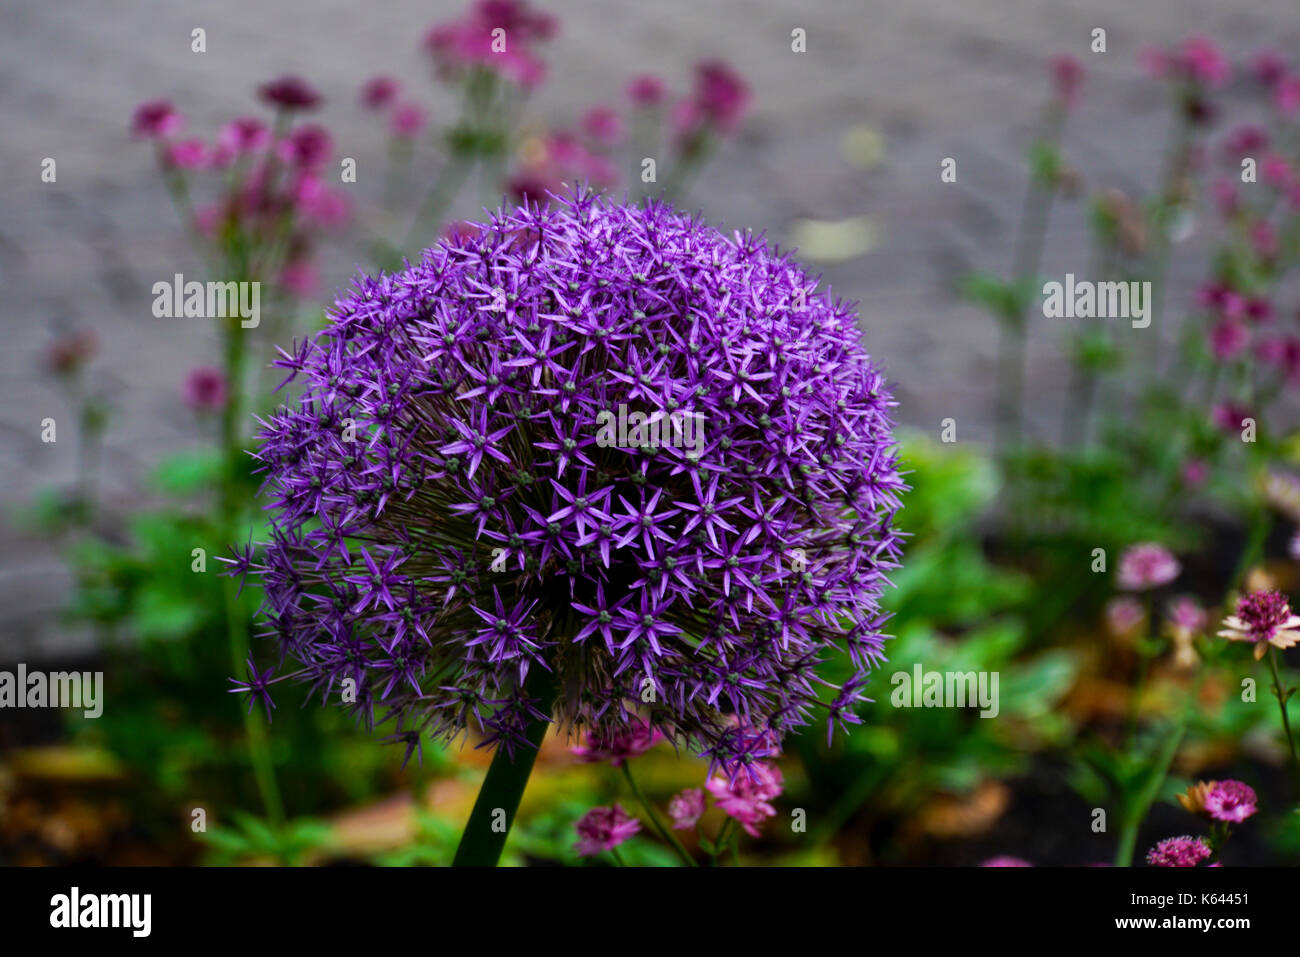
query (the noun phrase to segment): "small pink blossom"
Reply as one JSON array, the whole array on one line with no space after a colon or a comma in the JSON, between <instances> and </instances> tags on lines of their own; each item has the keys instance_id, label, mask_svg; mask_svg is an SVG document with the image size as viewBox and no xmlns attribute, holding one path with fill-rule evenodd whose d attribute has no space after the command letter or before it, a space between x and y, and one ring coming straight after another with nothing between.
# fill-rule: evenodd
<instances>
[{"instance_id":1,"label":"small pink blossom","mask_svg":"<svg viewBox=\"0 0 1300 957\"><path fill-rule=\"evenodd\" d=\"M1012 856L1002 855L1004 856L996 856L985 861L979 866L984 867L992 867L996 868L1011 867L1032 867L1033 865L1026 860Z\"/></svg>"},{"instance_id":2,"label":"small pink blossom","mask_svg":"<svg viewBox=\"0 0 1300 957\"><path fill-rule=\"evenodd\" d=\"M1081 61L1076 57L1065 55L1058 55L1051 60L1054 93L1057 99L1066 110L1073 108L1077 103L1086 71Z\"/></svg>"},{"instance_id":3,"label":"small pink blossom","mask_svg":"<svg viewBox=\"0 0 1300 957\"><path fill-rule=\"evenodd\" d=\"M175 135L183 126L183 118L174 108L171 102L166 100L154 100L142 104L134 111L131 127L133 135L140 138L165 138Z\"/></svg>"},{"instance_id":4,"label":"small pink blossom","mask_svg":"<svg viewBox=\"0 0 1300 957\"><path fill-rule=\"evenodd\" d=\"M715 776L706 783L707 790L714 796L718 807L735 820L752 836L759 837L758 825L777 813L770 802L781 794L783 789L783 777L778 767L774 764L758 761L738 769L734 782L723 775Z\"/></svg>"},{"instance_id":5,"label":"small pink blossom","mask_svg":"<svg viewBox=\"0 0 1300 957\"><path fill-rule=\"evenodd\" d=\"M305 169L316 169L329 158L332 148L332 137L326 128L318 124L304 124L291 132L279 145L279 154L283 160Z\"/></svg>"},{"instance_id":6,"label":"small pink blossom","mask_svg":"<svg viewBox=\"0 0 1300 957\"><path fill-rule=\"evenodd\" d=\"M291 111L315 109L322 101L321 95L304 80L296 76L284 76L260 86L258 91L261 98L272 106Z\"/></svg>"},{"instance_id":7,"label":"small pink blossom","mask_svg":"<svg viewBox=\"0 0 1300 957\"><path fill-rule=\"evenodd\" d=\"M1171 625L1191 633L1198 633L1203 631L1207 625L1208 617L1204 608L1193 598L1189 596L1179 596L1168 604L1168 619Z\"/></svg>"},{"instance_id":8,"label":"small pink blossom","mask_svg":"<svg viewBox=\"0 0 1300 957\"><path fill-rule=\"evenodd\" d=\"M225 376L221 369L210 366L201 366L193 369L187 374L182 391L185 402L194 410L200 412L215 412L225 407L228 396L228 389Z\"/></svg>"},{"instance_id":9,"label":"small pink blossom","mask_svg":"<svg viewBox=\"0 0 1300 957\"><path fill-rule=\"evenodd\" d=\"M367 108L373 110L380 110L386 108L394 102L400 91L400 84L394 78L387 76L375 76L366 81L361 90L360 97L361 103Z\"/></svg>"},{"instance_id":10,"label":"small pink blossom","mask_svg":"<svg viewBox=\"0 0 1300 957\"><path fill-rule=\"evenodd\" d=\"M1160 842L1148 852L1147 863L1152 866L1167 867L1194 867L1212 855L1212 850L1203 839L1189 836L1181 836L1166 839Z\"/></svg>"},{"instance_id":11,"label":"small pink blossom","mask_svg":"<svg viewBox=\"0 0 1300 957\"><path fill-rule=\"evenodd\" d=\"M1176 579L1181 571L1180 563L1167 549L1155 543L1139 543L1131 546L1124 551L1119 562L1118 579L1120 588L1129 591L1142 591L1160 587Z\"/></svg>"},{"instance_id":12,"label":"small pink blossom","mask_svg":"<svg viewBox=\"0 0 1300 957\"><path fill-rule=\"evenodd\" d=\"M1252 57L1251 70L1257 81L1268 87L1274 86L1286 74L1286 60L1278 51L1270 49L1261 49Z\"/></svg>"},{"instance_id":13,"label":"small pink blossom","mask_svg":"<svg viewBox=\"0 0 1300 957\"><path fill-rule=\"evenodd\" d=\"M1244 324L1230 318L1222 318L1212 326L1209 333L1209 342L1212 354L1218 361L1226 361L1235 357L1245 350L1249 343L1249 331Z\"/></svg>"},{"instance_id":14,"label":"small pink blossom","mask_svg":"<svg viewBox=\"0 0 1300 957\"><path fill-rule=\"evenodd\" d=\"M623 134L623 124L618 114L612 107L605 105L598 105L586 110L580 123L584 133L594 142L603 147L613 147L621 141Z\"/></svg>"},{"instance_id":15,"label":"small pink blossom","mask_svg":"<svg viewBox=\"0 0 1300 957\"><path fill-rule=\"evenodd\" d=\"M606 738L594 738L588 733L585 745L571 746L570 751L584 763L598 763L607 761L617 768L627 760L642 755L664 738L662 734L643 720L635 718L633 723L620 733Z\"/></svg>"},{"instance_id":16,"label":"small pink blossom","mask_svg":"<svg viewBox=\"0 0 1300 957\"><path fill-rule=\"evenodd\" d=\"M316 292L319 286L319 276L314 266L307 260L299 259L287 263L282 269L279 275L279 282L287 291L301 299L311 298Z\"/></svg>"},{"instance_id":17,"label":"small pink blossom","mask_svg":"<svg viewBox=\"0 0 1300 957\"><path fill-rule=\"evenodd\" d=\"M1209 467L1204 460L1197 458L1190 458L1183 464L1181 475L1184 483L1193 487L1199 486L1205 481L1209 474Z\"/></svg>"},{"instance_id":18,"label":"small pink blossom","mask_svg":"<svg viewBox=\"0 0 1300 957\"><path fill-rule=\"evenodd\" d=\"M688 788L680 792L669 801L668 808L668 815L673 820L673 829L689 829L694 827L705 810L705 794L702 788Z\"/></svg>"},{"instance_id":19,"label":"small pink blossom","mask_svg":"<svg viewBox=\"0 0 1300 957\"><path fill-rule=\"evenodd\" d=\"M1277 110L1285 116L1290 117L1300 111L1300 74L1290 74L1279 80L1274 88L1274 103Z\"/></svg>"},{"instance_id":20,"label":"small pink blossom","mask_svg":"<svg viewBox=\"0 0 1300 957\"><path fill-rule=\"evenodd\" d=\"M643 74L635 77L629 82L627 89L627 96L634 105L640 107L651 107L659 105L663 102L666 91L664 81L656 75Z\"/></svg>"},{"instance_id":21,"label":"small pink blossom","mask_svg":"<svg viewBox=\"0 0 1300 957\"><path fill-rule=\"evenodd\" d=\"M417 104L407 102L395 107L390 117L389 128L393 136L403 139L413 140L423 133L427 125L427 116L425 110Z\"/></svg>"},{"instance_id":22,"label":"small pink blossom","mask_svg":"<svg viewBox=\"0 0 1300 957\"><path fill-rule=\"evenodd\" d=\"M590 810L576 823L575 829L579 837L574 849L580 856L589 857L619 846L641 830L640 822L616 803L611 807L597 807Z\"/></svg>"},{"instance_id":23,"label":"small pink blossom","mask_svg":"<svg viewBox=\"0 0 1300 957\"><path fill-rule=\"evenodd\" d=\"M1134 598L1127 596L1114 598L1107 602L1103 612L1109 632L1118 638L1128 634L1141 623L1145 615L1142 605Z\"/></svg>"},{"instance_id":24,"label":"small pink blossom","mask_svg":"<svg viewBox=\"0 0 1300 957\"><path fill-rule=\"evenodd\" d=\"M1224 822L1240 823L1257 812L1257 796L1253 789L1239 780L1214 781L1205 797L1205 809L1211 818Z\"/></svg>"},{"instance_id":25,"label":"small pink blossom","mask_svg":"<svg viewBox=\"0 0 1300 957\"><path fill-rule=\"evenodd\" d=\"M1223 402L1214 404L1211 413L1211 421L1220 430L1226 432L1233 432L1241 430L1244 426L1245 420L1253 417L1253 412L1246 406L1231 402Z\"/></svg>"},{"instance_id":26,"label":"small pink blossom","mask_svg":"<svg viewBox=\"0 0 1300 957\"><path fill-rule=\"evenodd\" d=\"M210 161L210 154L206 143L202 139L193 138L168 143L164 150L164 160L167 165L178 169L195 170L206 168Z\"/></svg>"}]
</instances>

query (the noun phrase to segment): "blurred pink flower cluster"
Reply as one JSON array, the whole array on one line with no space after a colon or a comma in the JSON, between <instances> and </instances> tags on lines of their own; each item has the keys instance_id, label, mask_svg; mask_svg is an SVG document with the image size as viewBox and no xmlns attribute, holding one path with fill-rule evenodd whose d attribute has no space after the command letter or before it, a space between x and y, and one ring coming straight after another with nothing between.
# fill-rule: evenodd
<instances>
[{"instance_id":1,"label":"blurred pink flower cluster","mask_svg":"<svg viewBox=\"0 0 1300 957\"><path fill-rule=\"evenodd\" d=\"M305 297L315 293L316 279L312 261L313 248L320 231L340 226L350 218L350 204L342 191L327 184L325 171L333 156L333 138L324 125L296 121L298 115L316 108L322 102L319 93L301 78L289 76L262 85L259 97L276 111L272 123L251 115L239 116L226 123L213 139L180 136L186 121L168 100L154 100L137 107L131 125L133 136L156 143L159 162L175 200L181 205L197 240L215 249L235 275L277 281L283 290ZM203 172L221 173L215 198L194 203L188 175Z\"/></svg>"}]
</instances>

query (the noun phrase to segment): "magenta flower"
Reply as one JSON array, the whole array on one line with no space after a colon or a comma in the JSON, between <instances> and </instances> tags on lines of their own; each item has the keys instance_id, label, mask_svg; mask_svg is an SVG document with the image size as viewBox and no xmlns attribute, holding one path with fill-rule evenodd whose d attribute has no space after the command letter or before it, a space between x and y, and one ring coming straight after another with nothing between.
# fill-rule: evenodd
<instances>
[{"instance_id":1,"label":"magenta flower","mask_svg":"<svg viewBox=\"0 0 1300 957\"><path fill-rule=\"evenodd\" d=\"M270 105L290 111L312 110L322 102L320 94L304 80L296 76L285 76L261 85L258 91L260 97Z\"/></svg>"},{"instance_id":2,"label":"magenta flower","mask_svg":"<svg viewBox=\"0 0 1300 957\"><path fill-rule=\"evenodd\" d=\"M1198 34L1189 37L1183 42L1179 60L1182 67L1191 78L1211 86L1221 86L1231 77L1231 63L1218 46L1211 38L1203 34Z\"/></svg>"},{"instance_id":3,"label":"magenta flower","mask_svg":"<svg viewBox=\"0 0 1300 957\"><path fill-rule=\"evenodd\" d=\"M709 793L713 795L719 808L735 820L753 837L759 836L758 826L777 812L770 802L781 794L783 789L783 777L778 767L770 762L755 762L737 770L734 779L719 775L711 778L706 785Z\"/></svg>"},{"instance_id":4,"label":"magenta flower","mask_svg":"<svg viewBox=\"0 0 1300 957\"><path fill-rule=\"evenodd\" d=\"M694 85L691 95L677 105L674 111L673 123L679 138L687 138L704 131L726 134L735 131L749 104L750 94L747 84L727 63L716 60L706 60L696 64Z\"/></svg>"},{"instance_id":5,"label":"magenta flower","mask_svg":"<svg viewBox=\"0 0 1300 957\"><path fill-rule=\"evenodd\" d=\"M203 140L194 138L167 143L163 151L163 160L165 164L174 168L188 170L196 170L205 168L209 165L211 158L207 145Z\"/></svg>"},{"instance_id":6,"label":"magenta flower","mask_svg":"<svg viewBox=\"0 0 1300 957\"><path fill-rule=\"evenodd\" d=\"M131 127L133 135L140 138L165 138L175 135L183 126L183 118L174 108L169 100L155 100L139 105L133 115Z\"/></svg>"},{"instance_id":7,"label":"magenta flower","mask_svg":"<svg viewBox=\"0 0 1300 957\"><path fill-rule=\"evenodd\" d=\"M375 76L365 82L361 89L360 98L362 105L371 110L382 110L394 102L400 91L400 83L390 76Z\"/></svg>"},{"instance_id":8,"label":"magenta flower","mask_svg":"<svg viewBox=\"0 0 1300 957\"><path fill-rule=\"evenodd\" d=\"M315 170L328 160L333 147L332 138L328 130L321 125L308 123L299 126L281 141L278 151L284 161L307 170Z\"/></svg>"},{"instance_id":9,"label":"magenta flower","mask_svg":"<svg viewBox=\"0 0 1300 957\"><path fill-rule=\"evenodd\" d=\"M1174 580L1181 572L1180 563L1168 550L1158 544L1140 543L1127 548L1121 556L1118 572L1119 587L1127 591L1142 591L1158 588Z\"/></svg>"},{"instance_id":10,"label":"magenta flower","mask_svg":"<svg viewBox=\"0 0 1300 957\"><path fill-rule=\"evenodd\" d=\"M580 123L584 133L595 143L607 148L617 145L621 141L623 134L623 124L617 112L607 105L599 105L586 110Z\"/></svg>"},{"instance_id":11,"label":"magenta flower","mask_svg":"<svg viewBox=\"0 0 1300 957\"><path fill-rule=\"evenodd\" d=\"M403 103L394 108L390 117L389 128L393 136L403 139L414 139L421 135L427 126L427 115L424 109L416 103Z\"/></svg>"},{"instance_id":12,"label":"magenta flower","mask_svg":"<svg viewBox=\"0 0 1300 957\"><path fill-rule=\"evenodd\" d=\"M611 731L607 729L599 732L588 732L585 745L574 746L569 750L584 763L595 763L608 762L616 767L621 766L628 759L639 756L649 750L663 738L662 733L635 716L628 727Z\"/></svg>"},{"instance_id":13,"label":"magenta flower","mask_svg":"<svg viewBox=\"0 0 1300 957\"><path fill-rule=\"evenodd\" d=\"M225 125L218 135L218 149L236 156L260 150L269 143L270 133L266 125L256 117L245 116L236 118Z\"/></svg>"},{"instance_id":14,"label":"magenta flower","mask_svg":"<svg viewBox=\"0 0 1300 957\"><path fill-rule=\"evenodd\" d=\"M612 807L597 807L590 810L576 823L575 829L579 837L574 849L580 856L589 857L617 847L641 830L640 822L629 814L616 802Z\"/></svg>"},{"instance_id":15,"label":"magenta flower","mask_svg":"<svg viewBox=\"0 0 1300 957\"><path fill-rule=\"evenodd\" d=\"M1255 591L1240 599L1235 614L1224 619L1223 628L1218 635L1231 641L1249 642L1255 645L1254 656L1257 661L1263 657L1269 646L1285 649L1300 643L1300 616L1294 615L1286 597L1277 591Z\"/></svg>"},{"instance_id":16,"label":"magenta flower","mask_svg":"<svg viewBox=\"0 0 1300 957\"><path fill-rule=\"evenodd\" d=\"M997 868L1008 867L1032 867L1033 865L1026 860L1012 856L1003 855L991 858L983 862L980 866Z\"/></svg>"},{"instance_id":17,"label":"magenta flower","mask_svg":"<svg viewBox=\"0 0 1300 957\"><path fill-rule=\"evenodd\" d=\"M1145 615L1142 604L1130 596L1122 596L1114 598L1107 602L1103 612L1107 627L1111 634L1117 637L1126 635L1141 623Z\"/></svg>"},{"instance_id":18,"label":"magenta flower","mask_svg":"<svg viewBox=\"0 0 1300 957\"><path fill-rule=\"evenodd\" d=\"M648 74L644 74L634 77L629 83L627 89L627 96L634 106L644 108L658 106L664 101L666 90L663 80L657 76Z\"/></svg>"},{"instance_id":19,"label":"magenta flower","mask_svg":"<svg viewBox=\"0 0 1300 957\"><path fill-rule=\"evenodd\" d=\"M183 385L183 394L185 402L193 409L200 412L215 412L224 408L228 398L228 389L225 376L221 369L209 366L201 366L193 369L188 373Z\"/></svg>"},{"instance_id":20,"label":"magenta flower","mask_svg":"<svg viewBox=\"0 0 1300 957\"><path fill-rule=\"evenodd\" d=\"M555 32L555 22L552 17L533 8L524 0L480 0L461 19L435 24L426 34L423 45L433 56L443 79L458 79L470 68L485 68L496 72L521 88L529 91L540 84L545 75L545 65L532 49L535 43L549 39Z\"/></svg>"},{"instance_id":21,"label":"magenta flower","mask_svg":"<svg viewBox=\"0 0 1300 957\"><path fill-rule=\"evenodd\" d=\"M1192 633L1200 633L1205 629L1208 619L1206 611L1193 597L1183 595L1176 598L1169 603L1167 613L1169 623L1176 628Z\"/></svg>"},{"instance_id":22,"label":"magenta flower","mask_svg":"<svg viewBox=\"0 0 1300 957\"><path fill-rule=\"evenodd\" d=\"M1054 94L1061 105L1066 109L1072 109L1077 103L1080 91L1086 72L1082 62L1073 56L1059 55L1052 59L1051 66Z\"/></svg>"},{"instance_id":23,"label":"magenta flower","mask_svg":"<svg viewBox=\"0 0 1300 957\"><path fill-rule=\"evenodd\" d=\"M699 788L689 788L683 790L670 799L668 806L668 815L672 820L674 829L690 829L696 826L706 807L704 790Z\"/></svg>"},{"instance_id":24,"label":"magenta flower","mask_svg":"<svg viewBox=\"0 0 1300 957\"><path fill-rule=\"evenodd\" d=\"M1245 419L1253 418L1253 410L1241 404L1232 402L1221 402L1214 405L1211 411L1211 420L1215 427L1224 432L1235 432L1244 428Z\"/></svg>"},{"instance_id":25,"label":"magenta flower","mask_svg":"<svg viewBox=\"0 0 1300 957\"><path fill-rule=\"evenodd\" d=\"M1261 49L1252 57L1251 66L1251 71L1257 81L1267 87L1272 87L1286 74L1287 64L1285 59L1277 50L1267 49Z\"/></svg>"},{"instance_id":26,"label":"magenta flower","mask_svg":"<svg viewBox=\"0 0 1300 957\"><path fill-rule=\"evenodd\" d=\"M1213 782L1204 800L1205 811L1214 819L1225 822L1240 823L1257 812L1257 799L1255 791L1244 783L1234 780Z\"/></svg>"},{"instance_id":27,"label":"magenta flower","mask_svg":"<svg viewBox=\"0 0 1300 957\"><path fill-rule=\"evenodd\" d=\"M1213 852L1209 845L1199 837L1182 836L1164 839L1148 852L1147 863L1152 866L1167 867L1194 867L1210 857Z\"/></svg>"},{"instance_id":28,"label":"magenta flower","mask_svg":"<svg viewBox=\"0 0 1300 957\"><path fill-rule=\"evenodd\" d=\"M1291 117L1300 111L1300 74L1290 74L1279 80L1274 88L1274 103L1277 110L1285 116Z\"/></svg>"},{"instance_id":29,"label":"magenta flower","mask_svg":"<svg viewBox=\"0 0 1300 957\"><path fill-rule=\"evenodd\" d=\"M1249 343L1249 329L1242 323L1232 318L1222 318L1211 327L1209 334L1209 343L1212 354L1218 361L1229 361L1244 351Z\"/></svg>"}]
</instances>

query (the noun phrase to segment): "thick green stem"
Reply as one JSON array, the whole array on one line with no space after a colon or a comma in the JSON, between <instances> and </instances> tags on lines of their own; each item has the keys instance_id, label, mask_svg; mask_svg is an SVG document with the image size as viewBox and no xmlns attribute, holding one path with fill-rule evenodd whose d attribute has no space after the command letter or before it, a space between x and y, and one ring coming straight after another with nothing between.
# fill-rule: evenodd
<instances>
[{"instance_id":1,"label":"thick green stem","mask_svg":"<svg viewBox=\"0 0 1300 957\"><path fill-rule=\"evenodd\" d=\"M550 724L549 719L534 719L524 732L528 745L516 749L512 756L502 747L498 746L479 793L452 863L453 867L494 867L498 863L543 739ZM536 669L529 683L529 692L542 691L543 711L549 713L552 695L549 676ZM542 684L544 679L545 688L534 688L533 684Z\"/></svg>"}]
</instances>

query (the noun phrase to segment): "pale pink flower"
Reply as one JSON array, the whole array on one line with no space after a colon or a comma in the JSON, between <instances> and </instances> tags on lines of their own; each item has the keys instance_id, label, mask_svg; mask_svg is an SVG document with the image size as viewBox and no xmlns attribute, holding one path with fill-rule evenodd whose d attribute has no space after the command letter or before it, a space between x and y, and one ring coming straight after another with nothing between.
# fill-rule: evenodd
<instances>
[{"instance_id":1,"label":"pale pink flower","mask_svg":"<svg viewBox=\"0 0 1300 957\"><path fill-rule=\"evenodd\" d=\"M611 807L597 807L590 810L576 823L575 829L579 837L574 848L580 856L589 857L619 846L641 830L640 822L629 815L617 802Z\"/></svg>"},{"instance_id":2,"label":"pale pink flower","mask_svg":"<svg viewBox=\"0 0 1300 957\"><path fill-rule=\"evenodd\" d=\"M714 776L706 784L709 793L713 795L719 808L735 820L753 837L759 836L758 826L777 812L770 802L783 792L783 777L777 765L761 761L740 767L733 782L723 775Z\"/></svg>"},{"instance_id":3,"label":"pale pink flower","mask_svg":"<svg viewBox=\"0 0 1300 957\"><path fill-rule=\"evenodd\" d=\"M1119 587L1128 591L1142 591L1160 587L1174 580L1181 573L1181 566L1175 557L1164 547L1153 543L1140 543L1128 547L1121 556L1118 572Z\"/></svg>"},{"instance_id":4,"label":"pale pink flower","mask_svg":"<svg viewBox=\"0 0 1300 957\"><path fill-rule=\"evenodd\" d=\"M680 792L669 801L668 808L668 815L673 820L673 829L689 829L695 826L705 810L705 794L702 788L688 788Z\"/></svg>"}]
</instances>

